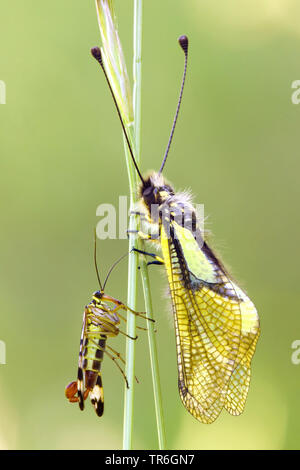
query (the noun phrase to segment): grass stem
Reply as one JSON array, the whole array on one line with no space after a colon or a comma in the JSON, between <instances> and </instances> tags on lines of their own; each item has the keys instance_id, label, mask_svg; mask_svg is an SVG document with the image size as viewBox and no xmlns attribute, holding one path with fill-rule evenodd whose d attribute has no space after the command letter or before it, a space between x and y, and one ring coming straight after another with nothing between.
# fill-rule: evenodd
<instances>
[{"instance_id":1,"label":"grass stem","mask_svg":"<svg viewBox=\"0 0 300 470\"><path fill-rule=\"evenodd\" d=\"M133 78L134 82L133 95L134 123L134 139L137 163L140 163L141 147L141 94L142 72L142 14L143 0L134 0L134 47L133 70ZM162 403L157 350L154 322L148 321L148 338L150 357L154 398L158 438L159 445L159 449L165 449L165 430ZM139 262L141 273L146 311L149 318L153 318L153 314L151 294L147 265L144 258L140 257ZM129 331L128 329L128 334L132 335L135 330ZM134 203L135 201L135 195L132 194ZM132 440L126 439L126 443ZM140 241L140 246L144 243ZM130 249L134 245L130 244ZM139 247L143 250L143 245ZM128 291L131 292L130 285Z\"/></svg>"}]
</instances>

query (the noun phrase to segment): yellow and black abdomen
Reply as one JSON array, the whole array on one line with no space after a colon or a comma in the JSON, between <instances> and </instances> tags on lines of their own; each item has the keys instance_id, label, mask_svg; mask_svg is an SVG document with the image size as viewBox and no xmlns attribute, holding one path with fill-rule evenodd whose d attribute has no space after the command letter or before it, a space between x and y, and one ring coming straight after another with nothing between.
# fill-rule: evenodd
<instances>
[{"instance_id":1,"label":"yellow and black abdomen","mask_svg":"<svg viewBox=\"0 0 300 470\"><path fill-rule=\"evenodd\" d=\"M101 367L106 346L107 336L102 331L101 323L95 321L95 317L93 313L90 312L89 308L86 308L81 340L80 345L78 376L78 390L79 406L82 411L84 408L84 401L88 393L90 394L91 403L93 405L98 416L102 416L104 409L104 397L101 373Z\"/></svg>"},{"instance_id":2,"label":"yellow and black abdomen","mask_svg":"<svg viewBox=\"0 0 300 470\"><path fill-rule=\"evenodd\" d=\"M82 356L82 368L85 372L86 380L86 385L85 383L87 389L92 389L96 383L99 372L100 372L107 340L106 336L98 333L93 334L93 329L87 335L84 341Z\"/></svg>"}]
</instances>

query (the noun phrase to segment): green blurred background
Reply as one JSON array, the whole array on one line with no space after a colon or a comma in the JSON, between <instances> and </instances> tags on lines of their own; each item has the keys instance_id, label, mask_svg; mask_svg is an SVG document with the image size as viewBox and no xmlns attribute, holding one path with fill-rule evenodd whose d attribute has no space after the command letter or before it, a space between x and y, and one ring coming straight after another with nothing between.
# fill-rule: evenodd
<instances>
[{"instance_id":1,"label":"green blurred background","mask_svg":"<svg viewBox=\"0 0 300 470\"><path fill-rule=\"evenodd\" d=\"M214 234L214 244L255 303L260 314L262 333L253 362L253 376L245 411L240 417L231 417L225 411L213 425L202 425L185 411L178 396L173 320L164 294L166 286L165 276L155 266L151 271L168 445L170 449L243 448L298 448L300 432L299 382L300 367L291 363L291 343L300 337L299 292L299 135L300 107L291 103L291 82L300 78L300 6L298 0L229 0L223 3L216 0L144 0L142 170L158 169L164 152L177 100L183 61L176 39L182 33L190 38L190 62L182 110L165 174L177 189L192 188L196 203L205 203L206 225ZM118 195L128 195L128 185L120 126L101 72L89 54L89 49L100 42L94 2L77 0L43 2L28 0L24 2L1 2L0 29L0 77L7 85L7 105L0 105L1 193L1 300L0 337L7 346L7 365L0 365L0 449L122 448L122 434L124 382L116 367L107 358L103 366L105 415L99 420L88 403L84 414L64 398L64 386L75 378L83 308L97 287L93 263L93 227L97 224L96 207L101 203L118 204ZM157 449L147 334L141 332L138 339L136 373L140 381L135 393L134 448ZM131 73L133 0L117 0L115 4L120 34L128 65ZM101 273L106 272L111 263L127 249L127 240L105 240L98 244ZM112 295L126 300L126 260L112 275L107 290ZM117 338L112 346L125 352L124 338ZM143 310L143 300L140 296L137 307Z\"/></svg>"}]
</instances>

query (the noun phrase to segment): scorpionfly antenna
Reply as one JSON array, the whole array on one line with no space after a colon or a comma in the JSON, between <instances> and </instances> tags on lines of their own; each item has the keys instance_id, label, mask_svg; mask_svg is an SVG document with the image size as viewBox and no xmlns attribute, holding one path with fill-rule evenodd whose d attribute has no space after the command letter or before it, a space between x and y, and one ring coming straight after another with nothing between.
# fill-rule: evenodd
<instances>
[{"instance_id":1,"label":"scorpionfly antenna","mask_svg":"<svg viewBox=\"0 0 300 470\"><path fill-rule=\"evenodd\" d=\"M103 287L100 279L100 276L97 264L97 239L96 228L94 231L94 262L98 280L100 287L101 292L103 293L105 289L106 284L111 273L118 263L127 256L128 256L128 253L126 253L116 260L113 264L109 270L104 282Z\"/></svg>"},{"instance_id":2,"label":"scorpionfly antenna","mask_svg":"<svg viewBox=\"0 0 300 470\"><path fill-rule=\"evenodd\" d=\"M103 290L101 282L98 268L97 263L97 238L96 229L94 229L94 262L97 276L101 292L103 292Z\"/></svg>"},{"instance_id":3,"label":"scorpionfly antenna","mask_svg":"<svg viewBox=\"0 0 300 470\"><path fill-rule=\"evenodd\" d=\"M115 261L109 270L104 282L103 289L104 290L109 277L114 268L118 265L119 262L129 255L129 253L126 253L123 255Z\"/></svg>"}]
</instances>

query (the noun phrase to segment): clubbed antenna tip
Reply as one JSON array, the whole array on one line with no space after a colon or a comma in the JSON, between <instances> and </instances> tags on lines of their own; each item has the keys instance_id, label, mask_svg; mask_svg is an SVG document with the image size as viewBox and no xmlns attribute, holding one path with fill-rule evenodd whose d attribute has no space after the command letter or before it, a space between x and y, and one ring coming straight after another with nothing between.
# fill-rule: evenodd
<instances>
[{"instance_id":1,"label":"clubbed antenna tip","mask_svg":"<svg viewBox=\"0 0 300 470\"><path fill-rule=\"evenodd\" d=\"M181 47L185 53L187 53L188 47L188 40L187 36L183 35L179 37L178 41Z\"/></svg>"},{"instance_id":2,"label":"clubbed antenna tip","mask_svg":"<svg viewBox=\"0 0 300 470\"><path fill-rule=\"evenodd\" d=\"M91 53L96 60L101 64L102 64L102 56L100 48L96 46L96 47L91 48Z\"/></svg>"}]
</instances>

